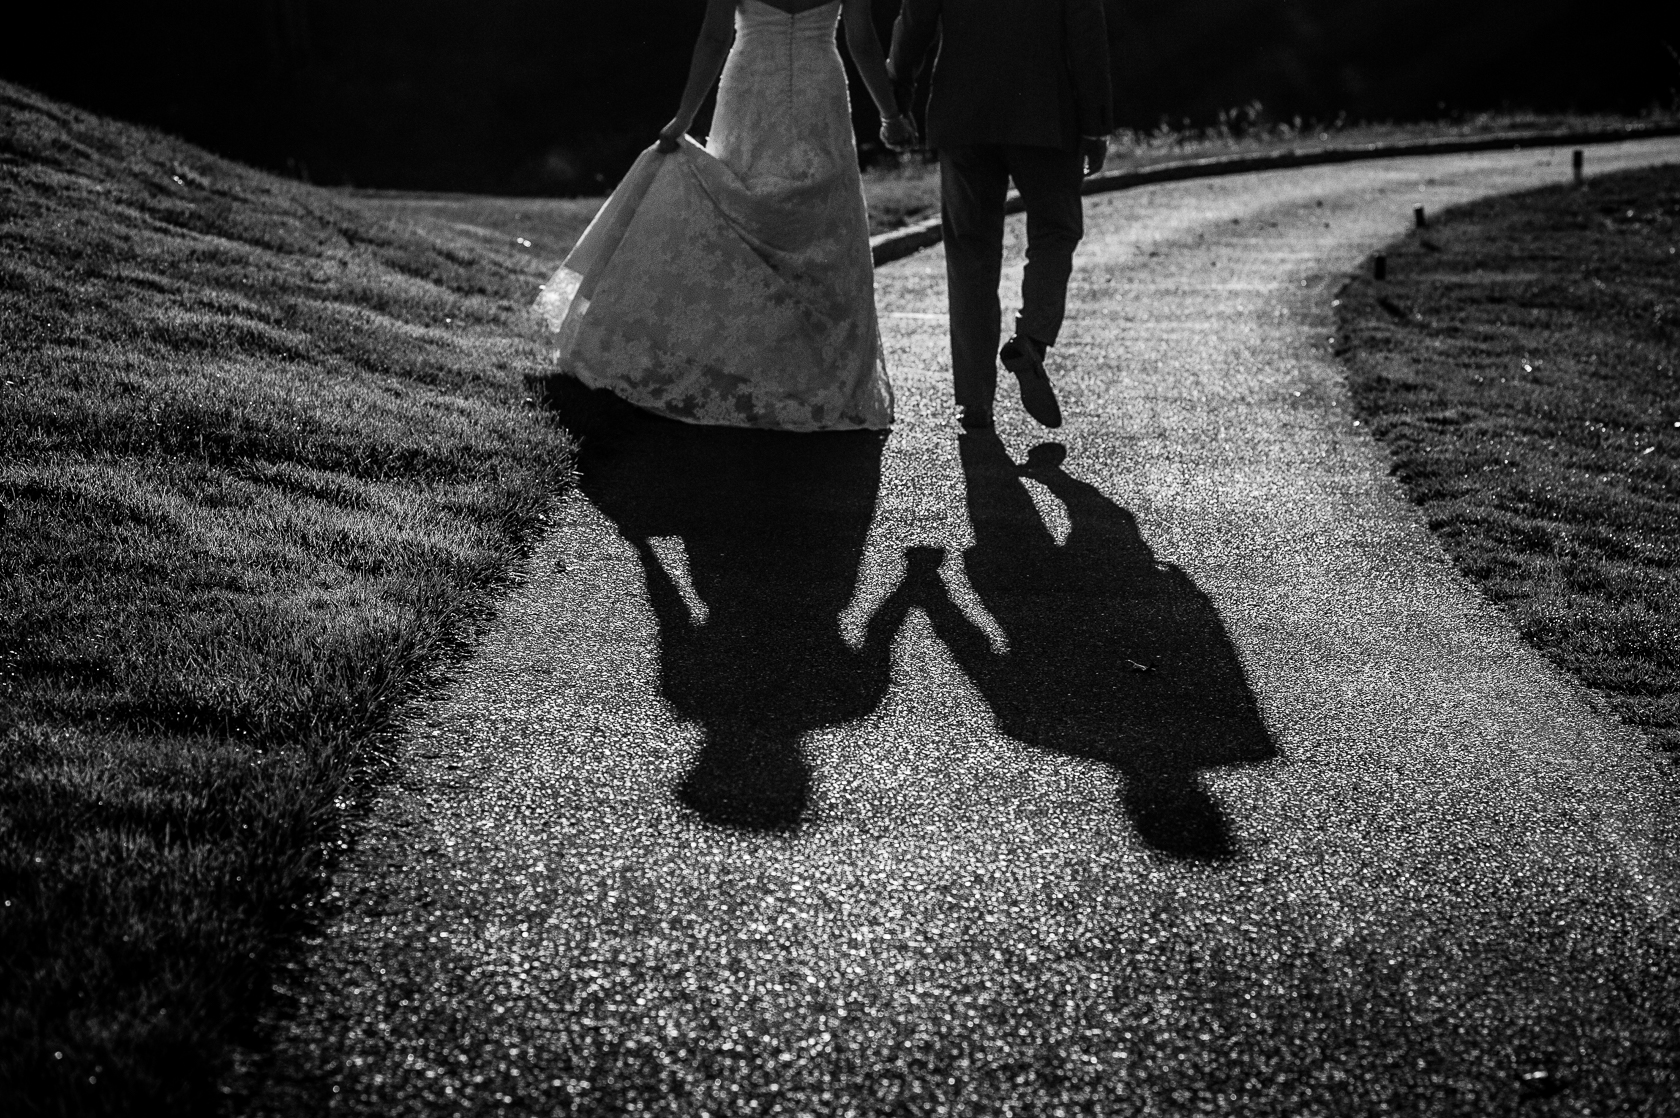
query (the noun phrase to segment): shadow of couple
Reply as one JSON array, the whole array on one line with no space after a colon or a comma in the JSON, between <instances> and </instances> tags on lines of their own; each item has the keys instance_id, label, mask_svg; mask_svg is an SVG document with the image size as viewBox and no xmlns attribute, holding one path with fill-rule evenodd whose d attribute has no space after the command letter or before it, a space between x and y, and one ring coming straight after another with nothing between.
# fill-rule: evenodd
<instances>
[{"instance_id":1,"label":"shadow of couple","mask_svg":"<svg viewBox=\"0 0 1680 1118\"><path fill-rule=\"evenodd\" d=\"M906 574L871 616L856 648L842 639L838 619L853 597L879 493L884 436L869 432L802 434L688 426L594 399L580 465L582 491L616 525L641 558L659 631L662 693L679 716L703 728L703 743L676 792L701 817L720 825L766 831L793 830L807 815L813 776L799 744L807 733L864 718L884 700L891 682L891 643L910 609L918 607L989 705L1001 733L1032 748L1101 762L1121 776L1123 807L1143 842L1167 856L1217 862L1235 853L1228 820L1199 775L1206 769L1263 761L1275 753L1238 659L1211 602L1180 569L1156 561L1128 512L1064 469L1060 444L1041 444L1018 466L995 435L964 435L960 452L974 542L960 558L969 584L1007 639L1001 650L955 603L939 573L944 551L916 546L906 551ZM1027 490L1031 478L1064 506L1071 530L1058 543ZM681 540L697 609L658 552L672 538Z\"/></svg>"}]
</instances>

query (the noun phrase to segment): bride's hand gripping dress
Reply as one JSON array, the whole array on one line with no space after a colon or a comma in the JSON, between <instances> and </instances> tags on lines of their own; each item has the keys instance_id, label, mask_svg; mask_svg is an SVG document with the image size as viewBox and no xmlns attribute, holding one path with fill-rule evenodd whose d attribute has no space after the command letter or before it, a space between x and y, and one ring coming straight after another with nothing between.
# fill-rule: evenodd
<instances>
[{"instance_id":1,"label":"bride's hand gripping dress","mask_svg":"<svg viewBox=\"0 0 1680 1118\"><path fill-rule=\"evenodd\" d=\"M867 223L846 85L835 34L841 0L792 14L758 0L737 0L734 41L723 67L710 136L704 148L683 135L670 155L651 147L642 154L538 299L537 308L557 335L560 371L655 413L691 423L800 431L886 428L892 423L893 397L879 337Z\"/></svg>"}]
</instances>

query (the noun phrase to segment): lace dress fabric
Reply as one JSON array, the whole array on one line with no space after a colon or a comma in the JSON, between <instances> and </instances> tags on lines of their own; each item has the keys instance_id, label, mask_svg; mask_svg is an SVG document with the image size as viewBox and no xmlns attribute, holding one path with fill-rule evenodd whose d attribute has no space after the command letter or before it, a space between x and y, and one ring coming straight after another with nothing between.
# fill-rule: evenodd
<instances>
[{"instance_id":1,"label":"lace dress fabric","mask_svg":"<svg viewBox=\"0 0 1680 1118\"><path fill-rule=\"evenodd\" d=\"M868 230L843 68L834 39L840 1L793 15L756 0L742 0L736 15L736 37L720 80L711 136L704 148L685 138L675 154L643 153L554 277L542 288L536 307L557 334L561 370L657 413L692 423L804 431L888 427L894 405L876 320Z\"/></svg>"}]
</instances>

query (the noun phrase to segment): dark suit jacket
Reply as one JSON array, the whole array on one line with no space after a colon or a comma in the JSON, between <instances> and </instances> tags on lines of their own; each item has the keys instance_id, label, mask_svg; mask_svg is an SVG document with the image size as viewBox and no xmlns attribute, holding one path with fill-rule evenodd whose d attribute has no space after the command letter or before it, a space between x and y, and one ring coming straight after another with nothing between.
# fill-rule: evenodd
<instances>
[{"instance_id":1,"label":"dark suit jacket","mask_svg":"<svg viewBox=\"0 0 1680 1118\"><path fill-rule=\"evenodd\" d=\"M1103 0L904 0L893 34L889 68L901 89L916 74L937 32L941 40L934 68L927 111L927 143L934 148L976 144L1012 144L1073 149L1082 135L1106 135L1112 131L1111 81Z\"/></svg>"}]
</instances>

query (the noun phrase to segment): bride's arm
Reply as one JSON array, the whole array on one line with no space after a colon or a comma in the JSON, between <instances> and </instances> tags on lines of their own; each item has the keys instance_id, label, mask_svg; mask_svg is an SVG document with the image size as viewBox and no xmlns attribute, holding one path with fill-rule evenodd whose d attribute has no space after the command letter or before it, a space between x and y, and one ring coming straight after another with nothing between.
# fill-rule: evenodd
<instances>
[{"instance_id":1,"label":"bride's arm","mask_svg":"<svg viewBox=\"0 0 1680 1118\"><path fill-rule=\"evenodd\" d=\"M905 127L909 126L901 118L901 110L872 19L872 0L844 0L842 15L846 42L852 61L876 105L885 131L897 123Z\"/></svg>"},{"instance_id":2,"label":"bride's arm","mask_svg":"<svg viewBox=\"0 0 1680 1118\"><path fill-rule=\"evenodd\" d=\"M676 150L679 138L687 132L719 75L734 39L734 13L737 0L708 0L707 10L693 54L687 82L677 115L660 131L659 150L669 153Z\"/></svg>"}]
</instances>

